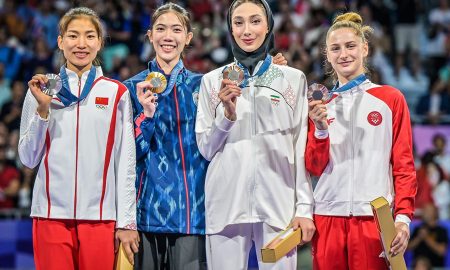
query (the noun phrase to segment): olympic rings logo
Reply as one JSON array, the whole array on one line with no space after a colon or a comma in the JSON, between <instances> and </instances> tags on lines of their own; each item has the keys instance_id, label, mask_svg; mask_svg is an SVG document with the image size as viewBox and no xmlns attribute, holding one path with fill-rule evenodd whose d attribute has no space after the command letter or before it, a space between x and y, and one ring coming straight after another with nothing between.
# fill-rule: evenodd
<instances>
[{"instance_id":1,"label":"olympic rings logo","mask_svg":"<svg viewBox=\"0 0 450 270\"><path fill-rule=\"evenodd\" d=\"M103 110L107 109L107 105L96 104L96 108L99 109Z\"/></svg>"}]
</instances>

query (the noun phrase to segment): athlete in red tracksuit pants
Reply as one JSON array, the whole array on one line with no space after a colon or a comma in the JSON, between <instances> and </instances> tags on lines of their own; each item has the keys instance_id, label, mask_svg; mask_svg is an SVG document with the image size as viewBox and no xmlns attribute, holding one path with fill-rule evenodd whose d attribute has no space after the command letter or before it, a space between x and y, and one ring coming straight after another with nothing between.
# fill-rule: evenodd
<instances>
[{"instance_id":1,"label":"athlete in red tracksuit pants","mask_svg":"<svg viewBox=\"0 0 450 270\"><path fill-rule=\"evenodd\" d=\"M409 112L403 95L396 88L376 85L366 78L364 63L368 53L366 34L372 29L362 25L362 18L357 13L347 13L337 17L327 33L326 44L327 61L331 64L337 83L329 96L322 101L310 101L310 119L306 154L306 167L309 172L320 177L314 192L315 207L314 214L316 233L313 239L313 261L314 269L358 269L387 269L380 238L369 202L378 197L383 196L390 202L393 209L397 233L389 252L402 255L407 246L409 235L409 225L414 209L414 198L417 188L412 151L412 139Z\"/></svg>"},{"instance_id":2,"label":"athlete in red tracksuit pants","mask_svg":"<svg viewBox=\"0 0 450 270\"><path fill-rule=\"evenodd\" d=\"M110 270L114 268L114 258L119 242L122 242L129 259L133 260L133 251L138 252L139 238L136 230L135 181L135 146L130 95L126 87L121 83L102 76L102 69L98 66L94 66L93 62L102 44L102 27L98 16L89 8L74 8L67 12L60 21L60 35L57 40L67 62L60 70L62 90L54 96L48 96L39 89L49 81L45 75L37 74L28 82L29 90L25 99L20 128L19 155L24 165L31 168L39 167L33 190L33 200L31 210L33 221L33 242L36 270L91 270Z\"/></svg>"}]
</instances>

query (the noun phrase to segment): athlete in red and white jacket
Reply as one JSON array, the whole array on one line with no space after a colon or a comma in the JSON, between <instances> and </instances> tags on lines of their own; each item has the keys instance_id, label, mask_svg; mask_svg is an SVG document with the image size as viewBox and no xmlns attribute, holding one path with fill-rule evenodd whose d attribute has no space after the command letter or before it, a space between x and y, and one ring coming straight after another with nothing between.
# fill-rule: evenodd
<instances>
[{"instance_id":1,"label":"athlete in red and white jacket","mask_svg":"<svg viewBox=\"0 0 450 270\"><path fill-rule=\"evenodd\" d=\"M93 63L102 45L103 29L98 15L89 8L81 7L71 9L60 19L59 26L58 46L67 62L61 68L59 73L62 87L60 92L53 96L47 95L40 89L50 81L46 75L35 74L28 83L29 89L25 99L20 128L19 155L24 165L31 168L39 167L33 190L31 213L33 220L33 250L36 269L55 270L63 269L81 270L86 269L109 270L114 268L115 254L121 243L129 261L133 263L134 253L138 251L139 237L136 228L135 184L136 170L135 144L132 111L129 92L125 86L119 82L103 76L101 68Z\"/></svg>"},{"instance_id":2,"label":"athlete in red and white jacket","mask_svg":"<svg viewBox=\"0 0 450 270\"><path fill-rule=\"evenodd\" d=\"M34 187L31 216L55 219L102 220L116 220L116 228L135 228L135 146L130 98L127 88L119 82L103 77L101 68L97 67L95 80L87 97L78 103L66 108L56 96L51 102L49 119L42 119L37 112L37 101L29 91L26 95L21 122L19 149L20 158L25 166L33 168L40 164ZM80 79L75 72L66 69L71 90L83 90L89 71L85 72Z\"/></svg>"},{"instance_id":3,"label":"athlete in red and white jacket","mask_svg":"<svg viewBox=\"0 0 450 270\"><path fill-rule=\"evenodd\" d=\"M389 252L400 255L406 248L409 236L409 226L414 210L414 202L417 186L412 151L412 140L410 118L406 102L400 91L390 86L380 86L372 83L364 75L365 69L363 63L368 51L365 33L368 29L361 25L361 17L355 13L348 13L337 17L327 36L327 59L337 76L338 83L327 101L310 101L310 118L307 145L305 156L306 168L310 173L320 177L314 191L314 218L317 230L313 243L313 263L315 269L387 269L379 235L369 202L381 196L388 200L394 210L397 233Z\"/></svg>"}]
</instances>

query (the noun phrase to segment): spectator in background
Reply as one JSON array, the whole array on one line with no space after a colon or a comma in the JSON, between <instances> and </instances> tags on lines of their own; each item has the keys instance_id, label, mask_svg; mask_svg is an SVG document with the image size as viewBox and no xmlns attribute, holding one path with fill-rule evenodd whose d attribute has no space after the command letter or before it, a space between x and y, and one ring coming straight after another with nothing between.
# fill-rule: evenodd
<instances>
[{"instance_id":1,"label":"spectator in background","mask_svg":"<svg viewBox=\"0 0 450 270\"><path fill-rule=\"evenodd\" d=\"M450 99L447 90L450 86L449 81L444 81L439 79L433 86L429 92L420 98L416 109L416 113L424 117L424 123L432 124L434 125L442 123L443 117L445 115L450 114Z\"/></svg>"},{"instance_id":2,"label":"spectator in background","mask_svg":"<svg viewBox=\"0 0 450 270\"><path fill-rule=\"evenodd\" d=\"M434 171L436 167L433 162L433 154L427 151L421 158L421 164L419 168L416 172L416 176L418 184L417 193L415 199L415 205L416 209L415 212L415 216L420 216L422 212L423 207L429 204L434 205L433 192L433 187L435 187L431 184L430 177L431 171Z\"/></svg>"},{"instance_id":3,"label":"spectator in background","mask_svg":"<svg viewBox=\"0 0 450 270\"><path fill-rule=\"evenodd\" d=\"M10 85L11 83L9 79L5 78L4 74L5 70L5 66L4 63L0 63L0 107L2 107L4 103L6 103L11 97L11 87Z\"/></svg>"},{"instance_id":4,"label":"spectator in background","mask_svg":"<svg viewBox=\"0 0 450 270\"><path fill-rule=\"evenodd\" d=\"M20 184L20 174L17 168L8 163L6 158L7 140L2 136L0 139L0 209L8 209L15 208L15 200L17 196L19 190Z\"/></svg>"},{"instance_id":5,"label":"spectator in background","mask_svg":"<svg viewBox=\"0 0 450 270\"><path fill-rule=\"evenodd\" d=\"M34 72L37 67L43 67L50 72L54 72L53 61L54 61L53 57L53 53L50 49L46 42L44 38L39 37L34 40L33 45L33 49L31 58L24 62L23 68L24 72L23 76L26 78L32 77L35 73Z\"/></svg>"},{"instance_id":6,"label":"spectator in background","mask_svg":"<svg viewBox=\"0 0 450 270\"><path fill-rule=\"evenodd\" d=\"M53 50L57 45L56 41L58 36L58 16L53 5L53 1L49 0L40 1L35 13L34 16L32 28L32 36L35 38L43 38L50 50Z\"/></svg>"},{"instance_id":7,"label":"spectator in background","mask_svg":"<svg viewBox=\"0 0 450 270\"><path fill-rule=\"evenodd\" d=\"M18 74L17 74L21 66L22 57L15 47L8 44L8 38L10 34L6 27L0 27L0 62L7 67L4 71L4 77L10 81L14 80Z\"/></svg>"},{"instance_id":8,"label":"spectator in background","mask_svg":"<svg viewBox=\"0 0 450 270\"><path fill-rule=\"evenodd\" d=\"M402 68L407 64L409 64L411 71L420 64L420 59L417 55L419 48L419 27L418 23L419 11L419 0L395 0L396 6L396 16L397 22L394 29L395 35L396 52L397 54L395 66L395 74L398 76ZM410 59L410 63L405 63L406 59ZM410 57L406 58L406 54L408 51Z\"/></svg>"},{"instance_id":9,"label":"spectator in background","mask_svg":"<svg viewBox=\"0 0 450 270\"><path fill-rule=\"evenodd\" d=\"M422 219L423 223L415 229L409 242L408 249L412 251L416 260L422 256L428 259L433 267L443 267L446 251L448 244L448 235L446 229L438 224L438 213L436 208L431 204L429 204L423 208Z\"/></svg>"},{"instance_id":10,"label":"spectator in background","mask_svg":"<svg viewBox=\"0 0 450 270\"><path fill-rule=\"evenodd\" d=\"M421 256L414 261L414 265L413 270L432 270L432 267L430 262L428 258Z\"/></svg>"},{"instance_id":11,"label":"spectator in background","mask_svg":"<svg viewBox=\"0 0 450 270\"><path fill-rule=\"evenodd\" d=\"M22 81L14 81L12 85L12 96L11 100L7 102L1 107L0 114L0 121L3 121L7 126L10 131L17 130L20 128L20 120L25 93L26 90L25 85Z\"/></svg>"},{"instance_id":12,"label":"spectator in background","mask_svg":"<svg viewBox=\"0 0 450 270\"><path fill-rule=\"evenodd\" d=\"M449 180L450 174L450 152L449 154L450 149L447 149L447 140L444 134L438 133L433 136L432 141L433 145L433 149L431 150L435 155L435 161L441 166L444 171L445 176L447 180Z\"/></svg>"}]
</instances>

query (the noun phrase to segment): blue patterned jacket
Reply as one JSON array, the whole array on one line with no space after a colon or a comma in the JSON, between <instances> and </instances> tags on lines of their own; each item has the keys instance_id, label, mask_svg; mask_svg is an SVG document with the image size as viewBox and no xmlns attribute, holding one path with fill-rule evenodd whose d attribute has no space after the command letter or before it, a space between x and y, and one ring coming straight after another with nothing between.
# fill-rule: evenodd
<instances>
[{"instance_id":1,"label":"blue patterned jacket","mask_svg":"<svg viewBox=\"0 0 450 270\"><path fill-rule=\"evenodd\" d=\"M202 75L194 73L184 68L181 59L173 70L171 75L167 75L168 86L164 92L158 95L158 106L153 118L146 118L143 114L143 109L137 98L135 85L139 82L144 81L149 72L156 71L164 74L154 59L148 65L148 69L143 71L124 82L130 92L132 99L135 124L137 171L136 189L137 193L137 216L138 230L145 232L195 234L205 234L204 181L208 163L200 154L196 143L195 128L198 94Z\"/></svg>"}]
</instances>

